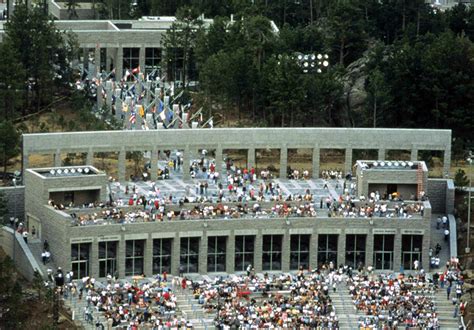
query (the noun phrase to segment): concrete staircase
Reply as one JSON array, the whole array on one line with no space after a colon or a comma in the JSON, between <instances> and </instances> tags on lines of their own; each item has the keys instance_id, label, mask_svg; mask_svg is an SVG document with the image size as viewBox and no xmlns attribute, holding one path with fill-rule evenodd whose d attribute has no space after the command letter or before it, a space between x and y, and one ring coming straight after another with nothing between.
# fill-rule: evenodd
<instances>
[{"instance_id":1,"label":"concrete staircase","mask_svg":"<svg viewBox=\"0 0 474 330\"><path fill-rule=\"evenodd\" d=\"M330 297L332 301L337 315L339 319L339 329L343 330L358 330L358 318L359 316L352 302L349 292L344 284L340 284L342 285L338 285L336 293L332 292L330 293Z\"/></svg>"},{"instance_id":2,"label":"concrete staircase","mask_svg":"<svg viewBox=\"0 0 474 330\"><path fill-rule=\"evenodd\" d=\"M191 291L187 290L182 290L178 289L175 293L177 300L177 306L180 312L184 315L186 319L191 321L194 329L215 329L214 319L215 315L214 313L210 314L204 313L202 306L198 302L198 300L193 297Z\"/></svg>"},{"instance_id":3,"label":"concrete staircase","mask_svg":"<svg viewBox=\"0 0 474 330\"><path fill-rule=\"evenodd\" d=\"M50 261L45 265L43 265L41 255L43 251L43 244L41 240L37 239L29 239L27 244L33 256L37 262L42 271L45 276L47 276L47 269L49 268L54 272L52 273L56 273L57 268L54 262L53 255Z\"/></svg>"},{"instance_id":4,"label":"concrete staircase","mask_svg":"<svg viewBox=\"0 0 474 330\"><path fill-rule=\"evenodd\" d=\"M458 326L459 318L453 318L454 312L454 306L452 303L451 298L456 294L453 292L451 292L450 299L447 299L446 289L438 289L436 292L434 297L437 309L440 326L441 329L456 330L460 328Z\"/></svg>"}]
</instances>

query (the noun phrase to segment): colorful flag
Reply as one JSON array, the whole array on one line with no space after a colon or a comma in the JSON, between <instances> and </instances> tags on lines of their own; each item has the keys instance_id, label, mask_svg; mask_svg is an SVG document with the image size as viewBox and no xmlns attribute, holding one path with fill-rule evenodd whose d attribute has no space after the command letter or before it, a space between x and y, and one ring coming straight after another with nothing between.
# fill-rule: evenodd
<instances>
[{"instance_id":1,"label":"colorful flag","mask_svg":"<svg viewBox=\"0 0 474 330\"><path fill-rule=\"evenodd\" d=\"M140 66L139 66L136 68L132 69L132 74L136 74L140 72Z\"/></svg>"},{"instance_id":2,"label":"colorful flag","mask_svg":"<svg viewBox=\"0 0 474 330\"><path fill-rule=\"evenodd\" d=\"M136 113L134 112L132 112L130 116L129 121L130 123L135 124L136 120Z\"/></svg>"},{"instance_id":3,"label":"colorful flag","mask_svg":"<svg viewBox=\"0 0 474 330\"><path fill-rule=\"evenodd\" d=\"M124 112L128 112L128 104L124 103L123 102L122 111Z\"/></svg>"},{"instance_id":4,"label":"colorful flag","mask_svg":"<svg viewBox=\"0 0 474 330\"><path fill-rule=\"evenodd\" d=\"M138 105L139 115L143 118L145 115L145 113L143 105L139 105L139 107Z\"/></svg>"}]
</instances>

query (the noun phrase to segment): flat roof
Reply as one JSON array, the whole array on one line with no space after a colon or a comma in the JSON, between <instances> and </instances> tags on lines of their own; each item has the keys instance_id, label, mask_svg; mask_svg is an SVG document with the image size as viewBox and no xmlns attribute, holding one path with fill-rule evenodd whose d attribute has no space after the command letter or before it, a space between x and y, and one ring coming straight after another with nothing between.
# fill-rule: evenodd
<instances>
[{"instance_id":1,"label":"flat roof","mask_svg":"<svg viewBox=\"0 0 474 330\"><path fill-rule=\"evenodd\" d=\"M82 166L78 166L58 167L38 168L28 169L31 171L45 178L54 178L75 177L79 177L84 176L105 174L94 167L87 165Z\"/></svg>"}]
</instances>

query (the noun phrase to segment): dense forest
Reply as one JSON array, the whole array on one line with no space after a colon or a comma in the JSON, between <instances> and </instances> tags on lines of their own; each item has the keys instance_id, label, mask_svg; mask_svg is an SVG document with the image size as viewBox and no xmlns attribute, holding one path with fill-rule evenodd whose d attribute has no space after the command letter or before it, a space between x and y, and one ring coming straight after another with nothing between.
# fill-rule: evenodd
<instances>
[{"instance_id":1,"label":"dense forest","mask_svg":"<svg viewBox=\"0 0 474 330\"><path fill-rule=\"evenodd\" d=\"M192 57L196 58L201 100L209 111L225 116L233 114L240 119L259 126L318 126L452 128L455 136L454 151L463 150L472 145L474 134L474 9L461 4L445 11L434 8L420 0L412 0L292 1L151 1L137 2L141 14L178 16L177 31L169 31L173 36L167 44L169 55L176 46L184 48L184 58ZM202 29L200 19L201 13L214 18L214 23L207 29ZM278 28L278 34L272 26L272 20Z\"/></svg>"},{"instance_id":2,"label":"dense forest","mask_svg":"<svg viewBox=\"0 0 474 330\"><path fill-rule=\"evenodd\" d=\"M474 7L459 5L444 11L425 4L423 0L138 0L94 0L92 4L97 18L126 19L144 16L176 15L178 19L164 38L165 55L163 68L176 65L174 56L179 48L184 79L199 80L198 88L190 94L195 103L214 117L217 124L221 118L231 118L241 125L264 126L410 127L423 128L451 128L455 138L453 148L455 155L473 146L474 126ZM66 65L75 57L74 36L64 37L51 30L51 24L41 18L41 10L26 11L19 4L15 17L6 25L7 35L0 47L0 56L10 60L0 62L0 111L7 120L36 111L51 100L53 95L63 93L72 81ZM78 6L78 1L70 0L66 3L71 12ZM203 24L202 17L215 19L211 26Z\"/></svg>"}]
</instances>

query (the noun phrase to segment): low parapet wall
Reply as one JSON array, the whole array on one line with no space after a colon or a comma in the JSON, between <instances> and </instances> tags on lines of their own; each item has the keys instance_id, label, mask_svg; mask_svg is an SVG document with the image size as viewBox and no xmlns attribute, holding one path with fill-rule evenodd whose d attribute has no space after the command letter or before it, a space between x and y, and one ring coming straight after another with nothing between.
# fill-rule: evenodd
<instances>
[{"instance_id":1,"label":"low parapet wall","mask_svg":"<svg viewBox=\"0 0 474 330\"><path fill-rule=\"evenodd\" d=\"M3 227L0 231L0 243L2 248L8 256L10 256L14 262L17 269L27 280L32 281L34 277L35 270L39 270L38 271L43 278L45 275L42 271L36 260L33 256L29 248L23 239L19 234L14 232L11 228L7 227Z\"/></svg>"}]
</instances>

